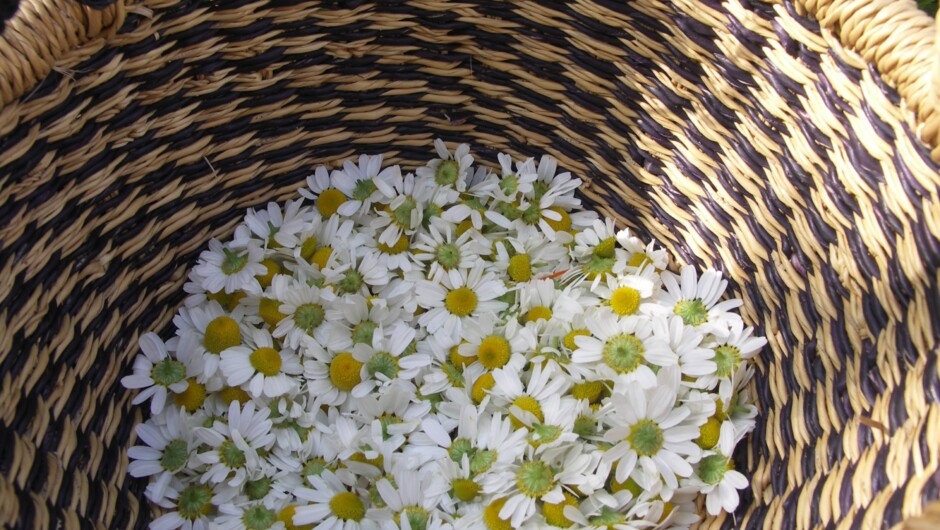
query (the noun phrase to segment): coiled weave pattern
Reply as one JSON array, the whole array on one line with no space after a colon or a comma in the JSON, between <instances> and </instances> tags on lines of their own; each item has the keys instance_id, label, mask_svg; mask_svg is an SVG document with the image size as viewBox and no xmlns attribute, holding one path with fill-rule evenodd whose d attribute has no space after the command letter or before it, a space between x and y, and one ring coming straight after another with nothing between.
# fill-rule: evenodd
<instances>
[{"instance_id":1,"label":"coiled weave pattern","mask_svg":"<svg viewBox=\"0 0 940 530\"><path fill-rule=\"evenodd\" d=\"M504 150L525 157L549 153L587 182L582 195L599 211L660 242L685 261L725 270L746 320L769 338L753 386L760 411L757 428L735 462L753 480L736 515L704 522L708 528L882 528L916 516L940 496L940 375L937 360L940 325L940 172L931 158L937 139L932 21L908 3L882 2L868 15L864 2L812 3L693 0L580 1L566 4L466 2L314 3L291 0L148 0L113 4L100 13L67 0L45 2L108 20L53 47L30 44L17 35L46 35L32 17L42 2L26 1L0 40L0 433L0 523L23 528L143 528L154 515L141 494L145 483L126 477L127 455L141 413L118 383L136 353L137 335L151 329L168 331L187 272L210 237L226 237L246 208L293 197L314 164L333 164L358 152L389 153L391 161L413 166L432 154L432 139L471 143L480 159ZM880 17L905 23L890 35L879 29Z\"/></svg>"}]
</instances>

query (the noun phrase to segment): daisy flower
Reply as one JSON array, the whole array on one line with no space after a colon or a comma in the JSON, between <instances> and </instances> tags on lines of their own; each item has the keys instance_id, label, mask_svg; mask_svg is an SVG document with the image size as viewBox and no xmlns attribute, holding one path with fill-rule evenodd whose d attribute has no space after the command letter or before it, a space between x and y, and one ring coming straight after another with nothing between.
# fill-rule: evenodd
<instances>
[{"instance_id":1,"label":"daisy flower","mask_svg":"<svg viewBox=\"0 0 940 530\"><path fill-rule=\"evenodd\" d=\"M425 367L431 365L430 355L406 351L413 347L416 331L410 326L400 324L391 327L391 334L386 337L384 333L376 333L373 345L358 344L352 349L353 357L364 365L367 377L351 391L354 397L361 397L379 389L382 394L394 380L412 381Z\"/></svg>"},{"instance_id":2,"label":"daisy flower","mask_svg":"<svg viewBox=\"0 0 940 530\"><path fill-rule=\"evenodd\" d=\"M334 182L340 178L337 171L331 172L323 166L318 166L313 174L306 177L307 189L301 188L298 193L305 198L314 202L316 210L323 219L331 219L337 212L340 206L347 201L346 195L335 186Z\"/></svg>"},{"instance_id":3,"label":"daisy flower","mask_svg":"<svg viewBox=\"0 0 940 530\"><path fill-rule=\"evenodd\" d=\"M331 406L339 406L346 402L350 392L362 381L363 363L357 360L351 352L345 351L336 352L324 348L316 343L310 343L306 349L306 359L303 364L305 377L309 394L316 406L326 405Z\"/></svg>"},{"instance_id":4,"label":"daisy flower","mask_svg":"<svg viewBox=\"0 0 940 530\"><path fill-rule=\"evenodd\" d=\"M371 210L373 202L380 200L382 196L376 181L387 181L395 178L400 172L399 166L393 166L382 169L383 156L360 155L358 165L348 160L344 162L343 170L334 172L331 176L331 181L334 187L342 192L348 198L336 211L341 215L348 217L363 214Z\"/></svg>"},{"instance_id":5,"label":"daisy flower","mask_svg":"<svg viewBox=\"0 0 940 530\"><path fill-rule=\"evenodd\" d=\"M391 279L390 271L381 265L377 255L371 252L359 255L352 249L347 249L347 254L342 260L323 270L327 283L332 285L336 293L340 295L348 295L355 294L365 296L371 296L373 288L379 288L388 284Z\"/></svg>"},{"instance_id":6,"label":"daisy flower","mask_svg":"<svg viewBox=\"0 0 940 530\"><path fill-rule=\"evenodd\" d=\"M145 445L138 445L128 449L128 457L132 460L128 467L128 474L137 478L159 475L152 483L151 494L156 498L163 498L174 475L184 469L195 467L190 465L191 457L195 446L191 428L181 416L179 409L170 407L165 409L156 422L154 417L145 423L137 425L136 430L138 437Z\"/></svg>"},{"instance_id":7,"label":"daisy flower","mask_svg":"<svg viewBox=\"0 0 940 530\"><path fill-rule=\"evenodd\" d=\"M307 226L309 217L309 209L302 209L302 199L288 201L283 213L278 203L269 202L264 210L257 211L249 209L244 219L244 223L236 228L233 240L233 245L245 247L253 239L260 242L264 248L295 248L299 243L298 234Z\"/></svg>"},{"instance_id":8,"label":"daisy flower","mask_svg":"<svg viewBox=\"0 0 940 530\"><path fill-rule=\"evenodd\" d=\"M311 488L300 488L294 493L298 498L309 503L295 509L292 523L297 526L315 524L317 528L333 530L379 530L379 524L374 519L368 497L363 497L352 487L355 479L350 475L337 474L325 469L319 476L310 477Z\"/></svg>"},{"instance_id":9,"label":"daisy flower","mask_svg":"<svg viewBox=\"0 0 940 530\"><path fill-rule=\"evenodd\" d=\"M657 271L665 270L669 264L668 255L665 249L657 248L655 242L651 242L645 245L639 238L632 235L628 229L623 229L616 234L617 241L626 253L626 260L619 260L615 269L617 273L651 267Z\"/></svg>"},{"instance_id":10,"label":"daisy flower","mask_svg":"<svg viewBox=\"0 0 940 530\"><path fill-rule=\"evenodd\" d=\"M428 279L438 280L450 270L459 269L469 269L475 264L481 261L481 255L489 251L489 241L476 231L468 230L457 236L457 225L435 218L429 223L427 230L418 234L416 242L413 246L415 258L420 262L429 264Z\"/></svg>"},{"instance_id":11,"label":"daisy flower","mask_svg":"<svg viewBox=\"0 0 940 530\"><path fill-rule=\"evenodd\" d=\"M274 443L275 437L271 432L272 425L267 407L256 410L253 402L248 402L243 408L239 402L233 401L229 407L227 417L223 420L216 420L211 428L199 427L195 429L195 434L201 442L209 446L209 450L196 454L196 458L210 468L199 478L202 483L219 483L223 482L232 487L239 487L247 481L249 474L258 469L261 464L258 450L267 451Z\"/></svg>"},{"instance_id":12,"label":"daisy flower","mask_svg":"<svg viewBox=\"0 0 940 530\"><path fill-rule=\"evenodd\" d=\"M495 404L505 404L509 411L513 426L518 427L534 425L545 421L544 408L551 396L557 396L563 394L571 384L566 377L555 377L557 369L552 365L535 364L531 369L527 383L523 383L519 370L512 367L502 368L492 371L495 384L490 394Z\"/></svg>"},{"instance_id":13,"label":"daisy flower","mask_svg":"<svg viewBox=\"0 0 940 530\"><path fill-rule=\"evenodd\" d=\"M252 329L246 344L229 348L222 352L220 369L230 387L240 387L247 385L248 392L254 397L258 398L262 396L270 398L285 395L296 389L299 384L295 376L303 372L303 368L295 352L289 349L277 349L270 333L263 329Z\"/></svg>"},{"instance_id":14,"label":"daisy flower","mask_svg":"<svg viewBox=\"0 0 940 530\"><path fill-rule=\"evenodd\" d=\"M216 301L209 301L203 305L182 309L173 319L179 337L178 350L185 353L193 362L198 364L199 370L193 368L197 381L204 383L210 381L217 372L220 360L219 354L224 350L242 343L243 310L240 308L231 313L226 313Z\"/></svg>"},{"instance_id":15,"label":"daisy flower","mask_svg":"<svg viewBox=\"0 0 940 530\"><path fill-rule=\"evenodd\" d=\"M310 341L326 344L333 326L326 317L327 307L336 299L333 290L326 288L321 288L298 281L286 275L279 275L274 278L270 289L271 299L279 302L277 309L279 319L273 332L273 337L283 340L289 348L296 349Z\"/></svg>"},{"instance_id":16,"label":"daisy flower","mask_svg":"<svg viewBox=\"0 0 940 530\"><path fill-rule=\"evenodd\" d=\"M723 510L732 514L739 504L739 496L737 490L747 488L748 480L738 471L734 469L730 456L736 443L734 429L730 422L725 422L721 427L721 431L715 452L707 452L696 465L692 483L700 487L701 492L706 495L706 507L709 514L716 515Z\"/></svg>"},{"instance_id":17,"label":"daisy flower","mask_svg":"<svg viewBox=\"0 0 940 530\"><path fill-rule=\"evenodd\" d=\"M534 279L520 286L519 293L520 299L519 308L520 318L527 323L537 323L543 320L546 324L563 325L569 323L587 307L593 304L590 297L581 297L581 289L570 286L558 290L554 279Z\"/></svg>"},{"instance_id":18,"label":"daisy flower","mask_svg":"<svg viewBox=\"0 0 940 530\"><path fill-rule=\"evenodd\" d=\"M195 483L183 484L180 480L175 480L169 488L164 502L158 504L164 509L164 513L150 523L149 528L153 530L207 530L216 509L212 502L214 493L211 487L205 484Z\"/></svg>"},{"instance_id":19,"label":"daisy flower","mask_svg":"<svg viewBox=\"0 0 940 530\"><path fill-rule=\"evenodd\" d=\"M378 210L376 217L371 221L370 225L378 234L378 242L388 245L392 245L403 235L412 235L421 224L424 218L424 206L435 188L430 180L422 179L415 179L414 174L409 173L404 176L399 172L386 181L375 180L379 190L383 195L382 202L387 205L387 209Z\"/></svg>"},{"instance_id":20,"label":"daisy flower","mask_svg":"<svg viewBox=\"0 0 940 530\"><path fill-rule=\"evenodd\" d=\"M578 348L572 354L572 363L597 363L595 370L604 379L617 380L627 384L636 383L646 389L655 386L656 378L651 366L663 367L675 365L679 362L677 357L663 340L653 334L653 327L649 318L642 316L632 316L619 318L611 312L596 310L592 319L585 318L591 335L574 337L574 341Z\"/></svg>"},{"instance_id":21,"label":"daisy flower","mask_svg":"<svg viewBox=\"0 0 940 530\"><path fill-rule=\"evenodd\" d=\"M261 289L260 283L255 277L266 273L266 267L261 263L263 259L263 249L255 243L250 241L243 247L237 247L230 245L224 245L214 238L209 241L209 249L201 253L198 262L193 271L200 279L202 287L209 292L220 292L231 293L241 290L251 293L260 293Z\"/></svg>"},{"instance_id":22,"label":"daisy flower","mask_svg":"<svg viewBox=\"0 0 940 530\"><path fill-rule=\"evenodd\" d=\"M428 310L419 317L418 324L424 326L430 334L442 333L448 337L455 343L459 340L463 323L469 319L474 319L485 313L499 311L506 307L506 303L497 300L507 289L492 273L485 273L481 264L477 264L468 270L452 270L442 277L440 283L426 280L418 281L415 287L419 306Z\"/></svg>"},{"instance_id":23,"label":"daisy flower","mask_svg":"<svg viewBox=\"0 0 940 530\"><path fill-rule=\"evenodd\" d=\"M601 417L608 428L603 440L616 445L606 451L603 458L606 463L616 462L616 481L623 482L633 473L638 464L646 473L657 473L672 491L678 487L677 477L689 477L693 472L690 462L697 462L702 450L692 441L700 434L697 426L684 423L690 412L684 405L676 406L679 376L678 367L661 368L657 378L657 387L644 389L634 385L624 385L616 390L610 399L611 412Z\"/></svg>"},{"instance_id":24,"label":"daisy flower","mask_svg":"<svg viewBox=\"0 0 940 530\"><path fill-rule=\"evenodd\" d=\"M521 283L527 282L543 275L547 276L551 275L556 271L563 271L568 269L568 251L561 243L538 238L522 239L509 237L493 243L496 253L493 269L514 282Z\"/></svg>"},{"instance_id":25,"label":"daisy flower","mask_svg":"<svg viewBox=\"0 0 940 530\"><path fill-rule=\"evenodd\" d=\"M728 323L727 329L718 330L715 334L716 341L712 347L714 351L713 361L716 367L715 375L720 378L730 378L745 361L753 357L767 342L766 337L752 337L753 327L745 328L742 320L733 320Z\"/></svg>"},{"instance_id":26,"label":"daisy flower","mask_svg":"<svg viewBox=\"0 0 940 530\"><path fill-rule=\"evenodd\" d=\"M372 346L393 330L396 323L400 323L402 312L399 307L385 304L370 304L368 299L360 295L347 295L326 312L326 319L332 323L332 332L327 342L323 343L327 348L335 350L347 350L358 344Z\"/></svg>"},{"instance_id":27,"label":"daisy flower","mask_svg":"<svg viewBox=\"0 0 940 530\"><path fill-rule=\"evenodd\" d=\"M480 319L474 322L469 322L464 328L463 336L464 340L458 347L457 354L466 359L474 359L478 362L487 370L493 370L504 367L513 356L520 356L526 352L534 350L537 345L536 334L530 329L525 328L515 320L510 320L500 327L494 315L483 315Z\"/></svg>"},{"instance_id":28,"label":"daisy flower","mask_svg":"<svg viewBox=\"0 0 940 530\"><path fill-rule=\"evenodd\" d=\"M452 154L441 139L436 139L434 144L438 157L430 162L425 166L416 170L417 176L425 180L434 181L438 186L453 188L460 192L466 191L467 182L474 160L469 151L469 144L460 144Z\"/></svg>"},{"instance_id":29,"label":"daisy flower","mask_svg":"<svg viewBox=\"0 0 940 530\"><path fill-rule=\"evenodd\" d=\"M418 530L427 529L432 521L440 525L440 519L436 512L437 506L442 496L447 492L449 485L441 476L426 472L410 469L399 468L394 470L389 478L382 478L376 484L376 488L388 509L392 511L395 527L410 530ZM389 479L394 480L394 485Z\"/></svg>"},{"instance_id":30,"label":"daisy flower","mask_svg":"<svg viewBox=\"0 0 940 530\"><path fill-rule=\"evenodd\" d=\"M707 270L699 277L692 266L684 266L679 277L667 271L662 273L662 277L665 289L660 291L657 298L662 303L662 311L671 312L682 317L687 326L705 326L704 330L715 331L720 330L731 322L741 319L738 315L729 311L741 306L743 302L739 299L719 301L727 286L727 280L723 280L721 271Z\"/></svg>"},{"instance_id":31,"label":"daisy flower","mask_svg":"<svg viewBox=\"0 0 940 530\"><path fill-rule=\"evenodd\" d=\"M132 403L136 405L151 399L150 409L152 415L159 415L165 406L168 390L177 393L184 392L188 387L186 367L183 363L172 358L169 354L167 346L155 333L149 332L140 337L138 343L142 353L135 358L132 375L126 376L120 381L126 389L142 390L134 397Z\"/></svg>"}]
</instances>

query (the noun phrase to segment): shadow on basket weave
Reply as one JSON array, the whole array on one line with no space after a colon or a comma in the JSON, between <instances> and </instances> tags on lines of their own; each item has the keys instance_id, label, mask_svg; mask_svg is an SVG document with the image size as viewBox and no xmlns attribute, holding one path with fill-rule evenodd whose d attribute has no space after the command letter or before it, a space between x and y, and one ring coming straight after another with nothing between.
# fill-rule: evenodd
<instances>
[{"instance_id":1,"label":"shadow on basket weave","mask_svg":"<svg viewBox=\"0 0 940 530\"><path fill-rule=\"evenodd\" d=\"M937 511L924 508L940 497L940 377L938 373L940 226L934 24L912 1L766 2L743 0L583 2L547 7L531 3L497 6L488 2L314 3L291 1L121 0L99 11L68 0L25 0L0 39L0 518L0 525L28 528L142 528L154 514L143 499L144 482L127 477L127 454L142 414L119 384L135 354L138 335L150 329L169 331L187 272L210 237L226 237L247 207L292 197L314 164L335 163L358 152L391 153L392 162L414 165L428 158L435 137L472 144L479 158L492 159L503 149L523 158L547 152L589 183L581 191L592 206L648 237L654 237L685 261L725 270L746 320L769 338L752 387L760 412L757 428L736 456L736 467L753 478L737 513L702 525L750 528L876 528L924 524Z\"/></svg>"}]
</instances>

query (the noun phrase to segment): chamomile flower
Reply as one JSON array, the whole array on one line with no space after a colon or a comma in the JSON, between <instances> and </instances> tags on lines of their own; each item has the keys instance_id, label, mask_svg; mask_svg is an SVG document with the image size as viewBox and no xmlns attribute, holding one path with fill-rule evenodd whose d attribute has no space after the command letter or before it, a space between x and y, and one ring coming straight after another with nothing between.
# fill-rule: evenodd
<instances>
[{"instance_id":1,"label":"chamomile flower","mask_svg":"<svg viewBox=\"0 0 940 530\"><path fill-rule=\"evenodd\" d=\"M392 513L396 528L412 530L426 529L433 520L440 522L440 516L434 512L442 496L447 492L449 485L441 476L429 473L399 467L392 472L393 485L389 478L381 478L376 484L376 488L387 507Z\"/></svg>"},{"instance_id":2,"label":"chamomile flower","mask_svg":"<svg viewBox=\"0 0 940 530\"><path fill-rule=\"evenodd\" d=\"M231 245L225 245L213 238L209 243L209 249L201 253L197 264L192 271L200 278L201 286L208 292L219 292L232 293L241 290L251 293L260 293L261 285L255 277L266 273L266 267L262 265L263 251L261 247L252 241L247 242L244 247L238 247Z\"/></svg>"},{"instance_id":3,"label":"chamomile flower","mask_svg":"<svg viewBox=\"0 0 940 530\"><path fill-rule=\"evenodd\" d=\"M339 406L345 403L350 393L362 380L363 363L357 360L351 352L345 351L336 352L324 348L316 343L311 343L306 350L306 359L303 364L305 377L309 394L318 405Z\"/></svg>"},{"instance_id":4,"label":"chamomile flower","mask_svg":"<svg viewBox=\"0 0 940 530\"><path fill-rule=\"evenodd\" d=\"M659 292L658 298L662 303L662 312L671 312L682 317L686 325L695 326L705 326L705 330L712 331L720 330L731 322L741 319L729 311L742 305L741 299L720 300L727 286L727 280L723 280L721 271L707 270L699 277L691 266L687 266L682 269L680 278L668 271L661 273L665 289Z\"/></svg>"},{"instance_id":5,"label":"chamomile flower","mask_svg":"<svg viewBox=\"0 0 940 530\"><path fill-rule=\"evenodd\" d=\"M619 260L615 272L619 273L651 267L657 271L664 271L669 264L668 255L665 249L658 248L654 242L650 242L644 245L641 239L632 235L628 229L623 229L616 234L616 239L626 254L626 260Z\"/></svg>"},{"instance_id":6,"label":"chamomile flower","mask_svg":"<svg viewBox=\"0 0 940 530\"><path fill-rule=\"evenodd\" d=\"M452 154L441 139L437 139L434 143L438 158L432 160L425 166L416 170L417 176L433 182L439 186L452 188L460 192L466 190L467 182L474 161L467 144L460 144Z\"/></svg>"},{"instance_id":7,"label":"chamomile flower","mask_svg":"<svg viewBox=\"0 0 940 530\"><path fill-rule=\"evenodd\" d=\"M521 320L527 323L538 323L543 320L546 324L563 325L571 321L593 303L590 297L582 297L580 289L569 286L562 289L558 288L554 280L550 279L535 279L522 286L519 291L520 295L519 311Z\"/></svg>"},{"instance_id":8,"label":"chamomile flower","mask_svg":"<svg viewBox=\"0 0 940 530\"><path fill-rule=\"evenodd\" d=\"M183 363L171 357L165 343L154 333L150 332L141 336L138 343L142 353L135 358L132 375L126 376L120 381L126 389L142 390L131 402L136 405L151 399L150 410L153 415L160 414L164 408L169 390L175 393L184 392L188 387L186 367Z\"/></svg>"},{"instance_id":9,"label":"chamomile flower","mask_svg":"<svg viewBox=\"0 0 940 530\"><path fill-rule=\"evenodd\" d=\"M267 451L274 444L275 436L271 432L272 423L269 417L269 410L265 408L256 410L253 402L249 402L243 407L236 401L229 406L227 417L223 420L215 420L211 428L201 427L195 429L195 433L201 442L208 446L209 450L195 454L196 458L209 467L199 480L203 483L224 483L232 487L239 487L247 481L249 474L259 470L262 463L258 451Z\"/></svg>"},{"instance_id":10,"label":"chamomile flower","mask_svg":"<svg viewBox=\"0 0 940 530\"><path fill-rule=\"evenodd\" d=\"M613 219L606 218L594 220L590 226L576 234L574 240L574 254L580 258L585 258L595 254L600 257L607 258L616 258L618 251L625 254L622 249L618 248L617 232Z\"/></svg>"},{"instance_id":11,"label":"chamomile flower","mask_svg":"<svg viewBox=\"0 0 940 530\"><path fill-rule=\"evenodd\" d=\"M178 409L170 407L165 409L157 421L153 418L135 428L138 437L145 445L132 446L128 451L128 457L132 460L128 467L128 473L136 478L155 476L150 493L158 498L162 498L175 473L188 467L195 447L192 431L181 415Z\"/></svg>"},{"instance_id":12,"label":"chamomile flower","mask_svg":"<svg viewBox=\"0 0 940 530\"><path fill-rule=\"evenodd\" d=\"M184 484L177 479L174 484L170 487L164 501L157 504L164 508L164 514L151 522L149 528L156 530L207 530L217 508L212 503L214 492L209 485L197 483L190 483Z\"/></svg>"},{"instance_id":13,"label":"chamomile flower","mask_svg":"<svg viewBox=\"0 0 940 530\"><path fill-rule=\"evenodd\" d=\"M332 289L321 288L298 281L286 275L279 275L274 278L270 291L271 299L278 302L276 310L281 315L273 332L273 337L283 340L290 348L294 349L312 340L324 345L327 341L333 326L326 318L326 309L336 299Z\"/></svg>"},{"instance_id":14,"label":"chamomile flower","mask_svg":"<svg viewBox=\"0 0 940 530\"><path fill-rule=\"evenodd\" d=\"M523 353L531 351L537 347L537 337L533 331L522 326L515 320L510 320L503 325L496 321L494 316L485 315L474 322L469 322L464 328L463 341L457 348L457 352L464 360L475 359L487 370L493 370L504 367L514 355L520 358Z\"/></svg>"},{"instance_id":15,"label":"chamomile flower","mask_svg":"<svg viewBox=\"0 0 940 530\"><path fill-rule=\"evenodd\" d=\"M296 496L309 504L298 507L294 512L293 525L301 525L317 524L317 528L335 530L379 530L379 524L370 516L370 502L368 497L362 497L354 487L354 477L324 470L321 474L310 478L311 487L297 489Z\"/></svg>"},{"instance_id":16,"label":"chamomile flower","mask_svg":"<svg viewBox=\"0 0 940 530\"><path fill-rule=\"evenodd\" d=\"M252 396L258 398L262 396L272 398L285 395L298 388L299 383L295 376L303 372L303 368L297 355L292 350L276 348L271 334L263 329L253 329L245 344L226 349L221 355L221 371L230 387L245 387Z\"/></svg>"},{"instance_id":17,"label":"chamomile flower","mask_svg":"<svg viewBox=\"0 0 940 530\"><path fill-rule=\"evenodd\" d=\"M568 251L560 242L534 238L529 239L507 238L494 243L496 254L494 269L514 282L524 283L540 277L551 276L557 271L565 271L568 267Z\"/></svg>"},{"instance_id":18,"label":"chamomile flower","mask_svg":"<svg viewBox=\"0 0 940 530\"><path fill-rule=\"evenodd\" d=\"M603 440L616 444L604 453L604 461L609 463L616 462L616 480L623 483L639 465L646 473L657 473L669 488L674 489L678 487L677 477L689 477L692 472L690 461L696 462L702 450L692 441L700 434L697 426L684 423L690 412L684 405L675 406L677 397L679 376L677 367L662 368L657 378L658 385L650 389L644 389L635 385L625 385L615 391L611 398L612 413L604 416L603 421L608 428Z\"/></svg>"},{"instance_id":19,"label":"chamomile flower","mask_svg":"<svg viewBox=\"0 0 940 530\"><path fill-rule=\"evenodd\" d=\"M408 173L403 178L400 172L392 175L387 181L377 179L376 183L383 195L382 201L387 205L387 209L380 210L370 224L378 233L378 242L388 245L392 245L403 235L412 235L421 224L424 218L424 207L434 190L433 184L425 179L415 179L415 175Z\"/></svg>"},{"instance_id":20,"label":"chamomile flower","mask_svg":"<svg viewBox=\"0 0 940 530\"><path fill-rule=\"evenodd\" d=\"M431 279L438 280L450 270L459 269L469 269L475 264L481 261L481 255L489 251L489 242L476 231L468 230L457 236L456 224L446 222L439 218L434 218L429 224L426 232L420 233L414 246L415 258L422 263L427 263L429 267L427 277Z\"/></svg>"},{"instance_id":21,"label":"chamomile flower","mask_svg":"<svg viewBox=\"0 0 940 530\"><path fill-rule=\"evenodd\" d=\"M736 319L728 321L728 328L716 331L716 340L713 346L714 354L713 361L716 367L715 375L720 378L730 378L744 361L753 357L768 341L763 337L753 337L753 328L744 326L743 321Z\"/></svg>"},{"instance_id":22,"label":"chamomile flower","mask_svg":"<svg viewBox=\"0 0 940 530\"><path fill-rule=\"evenodd\" d=\"M376 182L394 179L400 172L399 166L393 166L382 169L383 156L360 155L358 164L348 161L344 162L342 171L334 172L331 176L331 181L334 187L342 192L348 199L336 210L339 214L348 217L367 213L374 202L380 200L382 195Z\"/></svg>"},{"instance_id":23,"label":"chamomile flower","mask_svg":"<svg viewBox=\"0 0 940 530\"><path fill-rule=\"evenodd\" d=\"M718 443L714 451L707 451L695 467L695 473L691 482L700 488L701 492L706 495L706 508L709 514L716 515L722 511L733 512L738 507L739 497L737 490L746 488L748 484L747 479L739 471L735 470L730 456L736 442L734 428L729 421L722 425Z\"/></svg>"},{"instance_id":24,"label":"chamomile flower","mask_svg":"<svg viewBox=\"0 0 940 530\"><path fill-rule=\"evenodd\" d=\"M599 375L606 379L617 380L627 384L637 383L644 388L652 388L656 383L656 378L651 366L662 367L676 365L679 359L668 347L665 341L653 334L653 327L650 319L643 316L630 316L621 318L610 312L599 310L587 322L591 335L575 337L574 342L578 347L572 354L572 363L597 363L595 369Z\"/></svg>"},{"instance_id":25,"label":"chamomile flower","mask_svg":"<svg viewBox=\"0 0 940 530\"><path fill-rule=\"evenodd\" d=\"M431 357L426 354L408 351L414 344L416 333L414 329L402 324L391 326L391 333L387 336L383 333L375 334L372 345L357 344L352 348L353 357L364 365L366 376L351 392L354 397L362 397L378 389L386 390L386 386L397 380L408 381L415 379L422 370L431 364Z\"/></svg>"},{"instance_id":26,"label":"chamomile flower","mask_svg":"<svg viewBox=\"0 0 940 530\"><path fill-rule=\"evenodd\" d=\"M554 377L557 370L554 365L546 364L544 368L541 364L534 364L525 383L520 376L519 370L512 367L502 368L492 371L495 384L490 394L493 399L494 404L505 404L509 411L512 423L515 427L530 426L545 422L544 407L550 397L560 395L566 391L571 384L566 377Z\"/></svg>"},{"instance_id":27,"label":"chamomile flower","mask_svg":"<svg viewBox=\"0 0 940 530\"><path fill-rule=\"evenodd\" d=\"M280 248L278 247L295 248L299 243L298 234L307 226L309 216L309 210L301 209L302 199L287 202L286 207L283 212L277 203L269 202L264 210L249 209L244 220L244 224L236 228L233 243L238 246L246 246L253 239L263 247Z\"/></svg>"},{"instance_id":28,"label":"chamomile flower","mask_svg":"<svg viewBox=\"0 0 940 530\"><path fill-rule=\"evenodd\" d=\"M218 370L221 351L241 344L243 310L239 308L231 313L226 313L216 301L211 300L206 303L198 306L182 308L173 321L177 328L179 337L178 350L186 352L188 357L198 364L198 369L194 366L197 382L206 383L211 380Z\"/></svg>"},{"instance_id":29,"label":"chamomile flower","mask_svg":"<svg viewBox=\"0 0 940 530\"><path fill-rule=\"evenodd\" d=\"M305 198L314 202L316 210L323 219L330 219L336 214L339 208L346 200L346 195L333 184L339 177L336 171L331 172L323 166L315 168L315 172L306 178L307 189L301 188L298 193Z\"/></svg>"},{"instance_id":30,"label":"chamomile flower","mask_svg":"<svg viewBox=\"0 0 940 530\"><path fill-rule=\"evenodd\" d=\"M477 318L483 314L500 310L507 305L497 299L507 291L505 287L492 273L485 273L482 264L475 264L470 270L450 270L447 275L441 277L441 283L425 280L420 281L415 286L419 305L428 310L419 317L418 324L426 327L429 333L441 333L451 338L455 344L460 336L462 325L466 320Z\"/></svg>"}]
</instances>

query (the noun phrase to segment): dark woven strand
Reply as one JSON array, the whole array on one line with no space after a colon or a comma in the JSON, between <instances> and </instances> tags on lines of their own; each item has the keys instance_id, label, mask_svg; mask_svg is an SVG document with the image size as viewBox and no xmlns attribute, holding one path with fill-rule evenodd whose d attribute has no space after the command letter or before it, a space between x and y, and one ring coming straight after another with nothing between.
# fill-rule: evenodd
<instances>
[{"instance_id":1,"label":"dark woven strand","mask_svg":"<svg viewBox=\"0 0 940 530\"><path fill-rule=\"evenodd\" d=\"M337 162L359 152L390 153L390 161L412 166L431 155L431 139L471 143L479 160L493 160L499 150L532 157L547 152L590 183L581 190L591 204L647 237L655 237L685 261L724 269L749 321L770 339L752 386L760 406L758 427L735 464L754 479L736 516L706 523L751 528L869 527L897 523L940 495L937 336L940 331L938 169L914 136L894 94L866 64L789 6L750 2L585 2L569 6L409 3L305 5L299 2L160 0L127 17L122 32L89 58L53 72L29 94L0 110L0 376L0 521L27 528L144 527L153 514L142 498L144 482L128 479L126 449L134 443L132 426L142 419L117 381L128 372L140 332L167 327L181 297L186 273L209 238L227 236L245 208L292 197L314 164Z\"/></svg>"}]
</instances>

